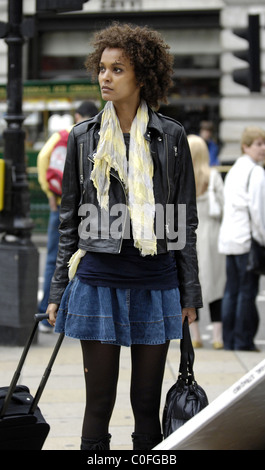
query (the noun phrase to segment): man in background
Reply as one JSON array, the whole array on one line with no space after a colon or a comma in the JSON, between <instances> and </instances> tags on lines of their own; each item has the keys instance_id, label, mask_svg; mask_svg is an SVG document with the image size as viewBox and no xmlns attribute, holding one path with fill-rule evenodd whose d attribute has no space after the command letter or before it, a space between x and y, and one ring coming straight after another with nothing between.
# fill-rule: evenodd
<instances>
[{"instance_id":1,"label":"man in background","mask_svg":"<svg viewBox=\"0 0 265 470\"><path fill-rule=\"evenodd\" d=\"M210 157L210 161L209 162L210 166L216 166L220 165L218 157L219 152L219 148L217 144L213 139L213 123L210 121L201 121L200 126L200 134L199 132L200 137L204 139L208 147Z\"/></svg>"}]
</instances>

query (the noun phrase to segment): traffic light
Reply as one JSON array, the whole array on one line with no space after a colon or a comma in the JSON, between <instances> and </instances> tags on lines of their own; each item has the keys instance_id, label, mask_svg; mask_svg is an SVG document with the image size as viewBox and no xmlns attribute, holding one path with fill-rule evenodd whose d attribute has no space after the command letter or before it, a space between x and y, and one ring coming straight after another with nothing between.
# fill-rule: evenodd
<instances>
[{"instance_id":1,"label":"traffic light","mask_svg":"<svg viewBox=\"0 0 265 470\"><path fill-rule=\"evenodd\" d=\"M90 0L37 0L37 12L45 12L49 11L58 13L63 12L82 10L83 6L83 4Z\"/></svg>"},{"instance_id":2,"label":"traffic light","mask_svg":"<svg viewBox=\"0 0 265 470\"><path fill-rule=\"evenodd\" d=\"M247 87L250 91L255 92L260 92L261 88L261 81L260 58L260 36L259 19L259 15L249 15L248 20L248 28L244 29L234 29L233 32L234 34L247 40L249 45L247 50L239 51L232 53L237 57L249 63L247 68L238 69L233 71L233 78L234 82L238 83Z\"/></svg>"}]
</instances>

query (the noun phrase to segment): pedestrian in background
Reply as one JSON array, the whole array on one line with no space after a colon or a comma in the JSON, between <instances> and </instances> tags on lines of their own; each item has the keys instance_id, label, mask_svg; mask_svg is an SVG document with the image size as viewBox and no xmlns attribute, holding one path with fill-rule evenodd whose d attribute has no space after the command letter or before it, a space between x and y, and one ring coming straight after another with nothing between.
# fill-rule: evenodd
<instances>
[{"instance_id":1,"label":"pedestrian in background","mask_svg":"<svg viewBox=\"0 0 265 470\"><path fill-rule=\"evenodd\" d=\"M160 417L161 390L169 340L182 337L182 323L185 316L191 323L196 317L195 309L201 306L201 291L198 279L196 243L197 212L193 168L184 128L181 124L152 110L166 99L172 76L172 58L168 51L169 47L158 33L146 27L115 24L95 34L92 53L87 58L87 68L98 76L102 97L106 104L103 111L90 121L76 125L70 133L64 174L59 247L56 270L52 281L48 311L50 320L56 331L81 340L86 388L86 406L82 429L81 450L110 449L109 423L115 402L119 368L120 346L130 346L132 365L130 396L135 422L133 436L133 449L151 449L162 440ZM187 204L186 226L184 221L186 243L178 250L173 237L178 231L178 204ZM157 210L162 208L165 215L168 203L175 212L167 225L159 216ZM161 223L155 230L155 214ZM68 265L70 259L70 283L68 277Z\"/></svg>"},{"instance_id":2,"label":"pedestrian in background","mask_svg":"<svg viewBox=\"0 0 265 470\"><path fill-rule=\"evenodd\" d=\"M241 140L241 146L242 154L235 162L225 178L224 193L225 200L223 221L221 226L219 242L219 250L226 255L226 267L227 281L222 306L223 336L225 349L232 350L257 350L254 339L258 329L259 321L258 311L255 303L259 288L259 275L247 270L248 258L251 241L251 234L261 245L265 245L265 182L264 169L261 164L265 159L265 130L255 127L249 127L244 130Z\"/></svg>"},{"instance_id":3,"label":"pedestrian in background","mask_svg":"<svg viewBox=\"0 0 265 470\"><path fill-rule=\"evenodd\" d=\"M41 188L47 196L49 204L49 217L47 233L47 252L45 269L44 274L43 295L38 308L39 313L45 313L47 309L49 296L50 286L51 281L55 268L58 249L59 237L59 212L61 200L61 195L60 188L56 193L50 188L47 175L52 154L55 148L60 148L62 152L66 151L68 136L72 127L65 129L61 132L57 131L52 134L39 153L37 158L38 180ZM75 110L75 122L77 123L89 118L97 114L98 110L95 104L91 101L85 101ZM47 333L52 332L53 329L46 319L39 324L40 331Z\"/></svg>"},{"instance_id":4,"label":"pedestrian in background","mask_svg":"<svg viewBox=\"0 0 265 470\"><path fill-rule=\"evenodd\" d=\"M200 131L199 135L203 138L207 145L209 152L209 160L210 166L217 166L220 164L218 156L219 152L219 148L218 144L214 141L213 136L213 123L210 121L201 121L200 126Z\"/></svg>"},{"instance_id":5,"label":"pedestrian in background","mask_svg":"<svg viewBox=\"0 0 265 470\"><path fill-rule=\"evenodd\" d=\"M202 289L203 301L204 306L208 305L213 329L212 340L214 349L220 349L223 347L221 314L221 308L226 278L225 269L225 256L218 252L218 240L223 210L224 197L223 192L223 180L217 170L209 166L209 152L206 143L201 137L194 135L189 135L188 140L191 152L194 170L196 186L197 207L199 223L197 233L197 249L199 269L199 277ZM191 326L191 332L194 347L202 347L202 341L199 328L199 315L197 315L197 319Z\"/></svg>"}]
</instances>

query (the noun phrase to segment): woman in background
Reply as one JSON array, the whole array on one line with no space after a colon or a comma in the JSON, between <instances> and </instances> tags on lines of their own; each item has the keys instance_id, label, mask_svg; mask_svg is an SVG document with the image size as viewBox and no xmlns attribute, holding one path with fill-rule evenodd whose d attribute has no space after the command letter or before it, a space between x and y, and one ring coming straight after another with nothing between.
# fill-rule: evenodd
<instances>
[{"instance_id":1,"label":"woman in background","mask_svg":"<svg viewBox=\"0 0 265 470\"><path fill-rule=\"evenodd\" d=\"M199 277L202 289L203 300L204 306L208 305L213 329L212 339L214 349L219 349L223 347L222 332L221 307L225 284L225 256L218 252L218 240L223 210L223 181L217 170L209 165L209 153L207 145L203 139L196 135L189 135L188 138L193 164L195 177L197 205L199 223L197 233L197 249L199 268ZM202 342L199 327L199 319L197 314L197 320L191 326L191 330L194 347L202 347Z\"/></svg>"}]
</instances>

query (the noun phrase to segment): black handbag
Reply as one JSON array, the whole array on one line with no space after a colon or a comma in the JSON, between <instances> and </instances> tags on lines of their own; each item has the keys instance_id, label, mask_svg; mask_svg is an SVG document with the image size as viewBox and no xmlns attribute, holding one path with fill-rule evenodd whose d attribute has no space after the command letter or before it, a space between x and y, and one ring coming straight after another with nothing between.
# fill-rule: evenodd
<instances>
[{"instance_id":1,"label":"black handbag","mask_svg":"<svg viewBox=\"0 0 265 470\"><path fill-rule=\"evenodd\" d=\"M251 271L259 275L265 275L265 246L260 245L252 236L251 241L251 245L249 254L248 258L247 271Z\"/></svg>"},{"instance_id":2,"label":"black handbag","mask_svg":"<svg viewBox=\"0 0 265 470\"><path fill-rule=\"evenodd\" d=\"M180 342L180 348L181 354L178 379L175 384L171 387L167 393L162 419L162 425L164 438L166 438L204 408L208 405L208 399L206 394L202 387L197 384L194 377L193 367L194 359L194 352L191 340L188 321L186 316L183 326L183 337Z\"/></svg>"},{"instance_id":3,"label":"black handbag","mask_svg":"<svg viewBox=\"0 0 265 470\"><path fill-rule=\"evenodd\" d=\"M260 245L253 237L251 228L251 244L248 258L247 271L249 271L253 272L258 275L265 275L265 246ZM247 187L247 192L249 191L248 190L251 174L253 170L253 167L249 174L248 178ZM248 212L250 224L250 229L251 227L251 215L249 210L248 208Z\"/></svg>"}]
</instances>

